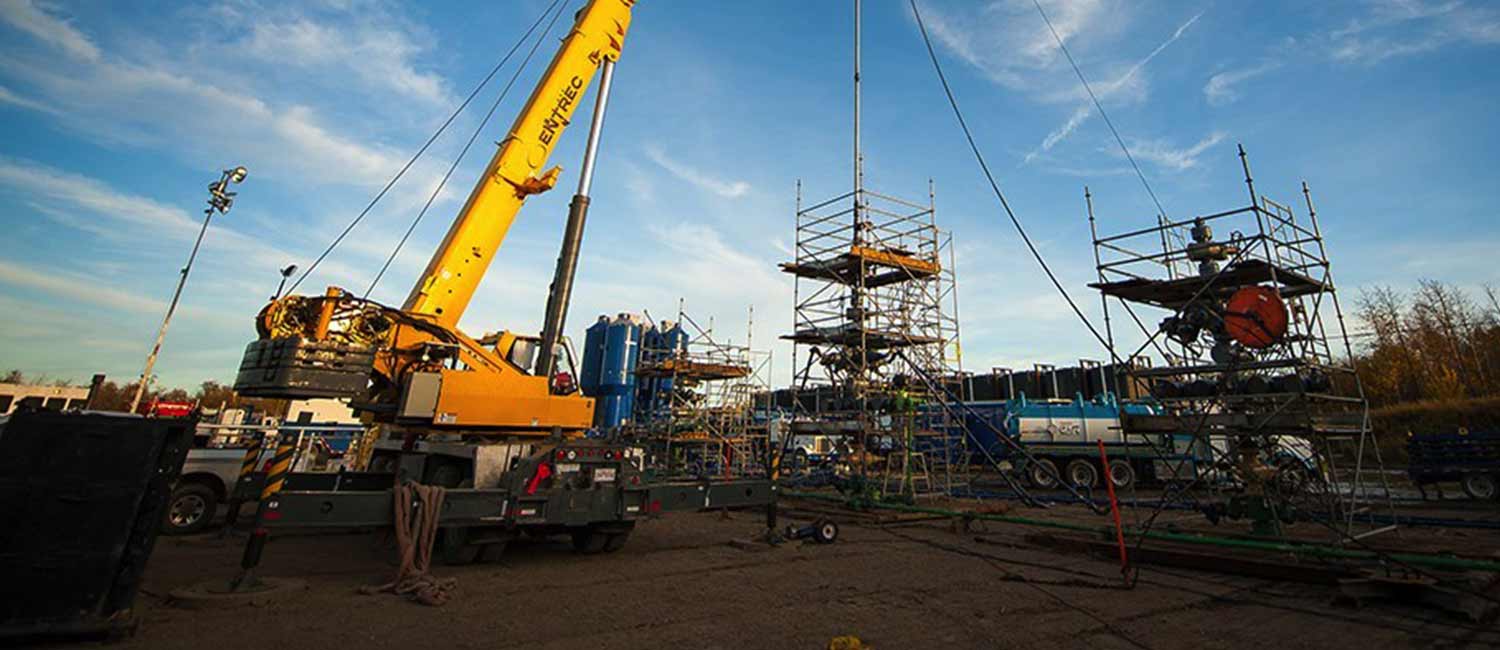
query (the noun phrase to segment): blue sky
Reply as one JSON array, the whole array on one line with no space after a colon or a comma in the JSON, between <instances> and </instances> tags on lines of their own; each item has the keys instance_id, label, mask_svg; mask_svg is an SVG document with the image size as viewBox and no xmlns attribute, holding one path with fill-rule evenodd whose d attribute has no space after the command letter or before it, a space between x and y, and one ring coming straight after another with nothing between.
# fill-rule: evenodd
<instances>
[{"instance_id":1,"label":"blue sky","mask_svg":"<svg viewBox=\"0 0 1500 650\"><path fill-rule=\"evenodd\" d=\"M137 374L200 218L206 186L225 165L244 164L251 170L235 209L212 227L157 370L167 386L231 379L257 311L276 286L278 266L307 265L432 131L547 4L539 0L405 4L351 0L314 3L0 2L0 282L0 366L80 380L99 370L122 380ZM1179 2L1135 3L1090 0L1044 3L1169 212L1176 218L1244 204L1235 143L1248 147L1261 192L1291 203L1303 178L1312 184L1343 292L1378 284L1406 287L1427 276L1469 287L1499 281L1496 167L1500 160L1500 6L1459 0L1304 3ZM658 318L674 316L680 298L700 322L713 316L719 336L744 342L748 308L755 307L754 344L774 348L777 384L789 374L788 350L771 342L792 322L791 283L774 265L790 256L795 183L801 178L807 197L833 196L849 189L851 16L849 2L701 2L641 0L617 73L569 329L575 339L597 314L647 310ZM1028 0L985 2L925 0L922 5L950 79L1009 198L1066 285L1097 319L1081 188L1091 186L1105 231L1148 225L1154 210ZM965 149L904 2L870 0L864 15L867 185L893 195L920 198L934 179L940 225L956 233L964 360L967 369L1105 357L1026 255ZM537 330L585 133L569 130L553 161L566 169L559 189L529 202L463 322L466 331ZM334 284L363 289L483 113L471 109L302 289ZM399 304L551 53L555 31L373 296Z\"/></svg>"}]
</instances>

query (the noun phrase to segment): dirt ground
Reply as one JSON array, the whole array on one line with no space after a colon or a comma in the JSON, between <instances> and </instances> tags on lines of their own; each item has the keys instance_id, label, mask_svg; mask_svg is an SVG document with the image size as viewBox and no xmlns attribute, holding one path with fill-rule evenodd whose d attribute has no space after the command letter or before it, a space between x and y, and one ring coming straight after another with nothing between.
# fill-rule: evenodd
<instances>
[{"instance_id":1,"label":"dirt ground","mask_svg":"<svg viewBox=\"0 0 1500 650\"><path fill-rule=\"evenodd\" d=\"M1500 625L1472 626L1439 611L1378 603L1357 608L1334 604L1331 588L1147 566L1134 590L1121 589L1118 568L1111 563L1024 545L1022 529L993 525L981 533L959 531L945 521L909 522L894 527L844 520L840 541L829 546L795 543L767 550L746 550L728 542L751 537L764 524L761 512L680 514L640 524L626 548L614 554L578 556L564 540L514 542L497 562L461 567L436 567L437 576L458 578L457 598L445 607L425 607L392 595L360 595L357 588L388 580L395 564L393 544L380 533L284 533L267 547L262 575L306 578L309 589L267 606L200 611L175 608L166 596L173 588L234 575L244 538L163 538L152 558L139 602L142 623L136 635L109 647L124 650L315 648L824 648L834 636L854 635L876 648L1246 648L1403 648L1500 646Z\"/></svg>"}]
</instances>

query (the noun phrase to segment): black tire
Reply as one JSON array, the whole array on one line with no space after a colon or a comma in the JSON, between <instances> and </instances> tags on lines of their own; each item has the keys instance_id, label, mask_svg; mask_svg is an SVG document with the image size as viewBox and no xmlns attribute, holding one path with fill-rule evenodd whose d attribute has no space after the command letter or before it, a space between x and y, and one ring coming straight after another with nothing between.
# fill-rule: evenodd
<instances>
[{"instance_id":1,"label":"black tire","mask_svg":"<svg viewBox=\"0 0 1500 650\"><path fill-rule=\"evenodd\" d=\"M442 462L428 472L427 484L442 487L448 489L453 489L467 487L472 487L472 480L466 480L464 476L464 470L459 464L452 462Z\"/></svg>"},{"instance_id":2,"label":"black tire","mask_svg":"<svg viewBox=\"0 0 1500 650\"><path fill-rule=\"evenodd\" d=\"M1464 475L1460 481L1461 488L1470 498L1478 500L1491 500L1500 497L1500 484L1497 484L1496 476L1492 474L1480 473L1475 472Z\"/></svg>"},{"instance_id":3,"label":"black tire","mask_svg":"<svg viewBox=\"0 0 1500 650\"><path fill-rule=\"evenodd\" d=\"M579 553L588 555L597 554L604 550L609 540L609 535L592 527L576 530L571 533L573 548Z\"/></svg>"},{"instance_id":4,"label":"black tire","mask_svg":"<svg viewBox=\"0 0 1500 650\"><path fill-rule=\"evenodd\" d=\"M1072 485L1077 488L1091 488L1097 486L1099 482L1099 470L1092 462L1082 459L1074 459L1067 464L1064 478Z\"/></svg>"},{"instance_id":5,"label":"black tire","mask_svg":"<svg viewBox=\"0 0 1500 650\"><path fill-rule=\"evenodd\" d=\"M1109 460L1108 476L1115 489L1120 490L1129 488L1134 485L1137 479L1137 475L1133 465L1129 461L1121 459Z\"/></svg>"},{"instance_id":6,"label":"black tire","mask_svg":"<svg viewBox=\"0 0 1500 650\"><path fill-rule=\"evenodd\" d=\"M837 524L831 520L825 519L820 519L814 523L813 534L812 538L814 542L821 544L830 544L837 540L839 532L839 528Z\"/></svg>"},{"instance_id":7,"label":"black tire","mask_svg":"<svg viewBox=\"0 0 1500 650\"><path fill-rule=\"evenodd\" d=\"M218 506L218 496L212 487L201 482L191 481L179 484L171 494L164 519L162 533L172 535L186 535L200 532L211 524L216 514Z\"/></svg>"},{"instance_id":8,"label":"black tire","mask_svg":"<svg viewBox=\"0 0 1500 650\"><path fill-rule=\"evenodd\" d=\"M445 527L438 531L437 547L442 563L449 566L461 566L474 563L485 549L483 545L475 544L468 542L468 528L462 527Z\"/></svg>"},{"instance_id":9,"label":"black tire","mask_svg":"<svg viewBox=\"0 0 1500 650\"><path fill-rule=\"evenodd\" d=\"M492 563L500 561L508 544L508 541L499 541L481 545L477 560L483 563Z\"/></svg>"},{"instance_id":10,"label":"black tire","mask_svg":"<svg viewBox=\"0 0 1500 650\"><path fill-rule=\"evenodd\" d=\"M1053 461L1049 459L1036 459L1026 468L1026 476L1029 482L1035 487L1043 489L1056 488L1059 484L1058 477L1062 475Z\"/></svg>"},{"instance_id":11,"label":"black tire","mask_svg":"<svg viewBox=\"0 0 1500 650\"><path fill-rule=\"evenodd\" d=\"M386 473L393 474L397 471L399 464L399 457L394 455L377 453L370 461L367 470L372 473Z\"/></svg>"},{"instance_id":12,"label":"black tire","mask_svg":"<svg viewBox=\"0 0 1500 650\"><path fill-rule=\"evenodd\" d=\"M611 533L606 536L606 540L603 547L603 552L608 553L613 553L622 549L628 541L631 531L628 530L623 532Z\"/></svg>"}]
</instances>

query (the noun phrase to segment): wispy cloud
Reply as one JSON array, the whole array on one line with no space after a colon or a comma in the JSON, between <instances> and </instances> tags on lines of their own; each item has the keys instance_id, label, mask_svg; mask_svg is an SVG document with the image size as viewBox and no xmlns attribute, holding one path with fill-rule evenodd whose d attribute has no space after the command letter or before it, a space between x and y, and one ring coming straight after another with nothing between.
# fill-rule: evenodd
<instances>
[{"instance_id":1,"label":"wispy cloud","mask_svg":"<svg viewBox=\"0 0 1500 650\"><path fill-rule=\"evenodd\" d=\"M1244 82L1277 69L1281 66L1281 62L1269 61L1249 67L1221 72L1211 76L1203 88L1203 92L1208 103L1215 106L1227 105L1237 100L1240 96L1236 86Z\"/></svg>"},{"instance_id":2,"label":"wispy cloud","mask_svg":"<svg viewBox=\"0 0 1500 650\"><path fill-rule=\"evenodd\" d=\"M923 9L923 17L930 33L940 46L978 70L991 80L1009 88L1045 96L1052 87L1036 83L1062 60L1053 39L1030 2L995 3L987 4L981 11L966 10L962 17L950 14L935 7ZM1122 8L1108 6L1104 0L1049 0L1042 3L1060 37L1066 42L1086 29L1097 35L1110 29L1104 19L1112 12Z\"/></svg>"},{"instance_id":3,"label":"wispy cloud","mask_svg":"<svg viewBox=\"0 0 1500 650\"><path fill-rule=\"evenodd\" d=\"M257 77L233 78L184 62L184 55L154 47L136 48L148 54L129 59L104 52L86 36L54 14L55 9L46 5L0 3L7 13L0 14L14 24L13 13L26 17L38 12L60 34L72 34L42 40L53 49L89 53L62 60L49 53L10 52L0 57L0 71L24 84L29 96L17 98L33 108L45 107L67 127L97 137L129 144L170 148L194 160L218 158L219 152L232 149L240 161L258 171L258 176L300 181L315 180L330 184L380 187L404 161L404 156L391 148L339 132L313 108L297 102L279 102L250 90L244 82ZM429 96L444 90L434 77L424 82L399 81ZM411 186L431 185L424 178L437 175L423 169ZM401 65L392 64L391 80L407 77ZM370 67L392 63L371 54Z\"/></svg>"},{"instance_id":4,"label":"wispy cloud","mask_svg":"<svg viewBox=\"0 0 1500 650\"><path fill-rule=\"evenodd\" d=\"M64 275L51 270L45 272L0 260L0 283L33 290L38 290L76 300L137 313L153 313L162 311L165 307L164 303L128 293L100 283L98 278L89 278Z\"/></svg>"},{"instance_id":5,"label":"wispy cloud","mask_svg":"<svg viewBox=\"0 0 1500 650\"><path fill-rule=\"evenodd\" d=\"M1473 3L1462 0L1445 0L1438 2L1423 0L1372 0L1367 14L1352 20L1343 27L1328 34L1331 58L1340 62L1371 65L1390 59L1433 51L1455 44L1482 45L1500 45L1500 10L1492 3Z\"/></svg>"},{"instance_id":6,"label":"wispy cloud","mask_svg":"<svg viewBox=\"0 0 1500 650\"><path fill-rule=\"evenodd\" d=\"M20 96L16 94L4 86L0 86L0 103L9 104L23 108L37 111L54 115L59 115L60 111L55 108L40 102Z\"/></svg>"},{"instance_id":7,"label":"wispy cloud","mask_svg":"<svg viewBox=\"0 0 1500 650\"><path fill-rule=\"evenodd\" d=\"M47 3L39 3L32 0L11 0L0 3L0 19L38 39L55 46L71 57L85 61L93 62L100 60L100 52L97 46L84 34L72 26L68 20L60 16L57 8Z\"/></svg>"},{"instance_id":8,"label":"wispy cloud","mask_svg":"<svg viewBox=\"0 0 1500 650\"><path fill-rule=\"evenodd\" d=\"M724 198L735 198L742 197L750 191L751 187L747 182L739 180L725 180L714 176L697 168L670 158L657 147L646 147L646 154L653 162L674 176L694 186Z\"/></svg>"},{"instance_id":9,"label":"wispy cloud","mask_svg":"<svg viewBox=\"0 0 1500 650\"><path fill-rule=\"evenodd\" d=\"M27 204L45 207L39 211L60 223L99 235L109 233L108 238L141 241L188 241L196 235L200 222L182 209L142 196L121 191L92 177L56 169L30 161L0 157L0 192L18 196ZM229 228L217 223L204 243L206 250L216 251L243 267L273 269L299 257L269 244L262 239ZM366 277L337 262L326 262L329 275L342 281Z\"/></svg>"},{"instance_id":10,"label":"wispy cloud","mask_svg":"<svg viewBox=\"0 0 1500 650\"><path fill-rule=\"evenodd\" d=\"M1199 163L1199 156L1207 150L1223 141L1228 135L1221 131L1214 131L1189 147L1180 148L1163 139L1135 141L1130 144L1131 153L1136 159L1152 163L1172 171L1182 171L1196 167ZM1103 150L1117 156L1124 156L1115 147L1105 147Z\"/></svg>"},{"instance_id":11,"label":"wispy cloud","mask_svg":"<svg viewBox=\"0 0 1500 650\"><path fill-rule=\"evenodd\" d=\"M364 21L335 25L287 9L290 15L268 15L264 10L240 17L248 23L250 32L231 46L237 53L274 64L326 70L345 78L351 77L373 88L431 104L445 105L454 103L445 79L439 75L419 70L415 59L423 50L408 33L382 24Z\"/></svg>"},{"instance_id":12,"label":"wispy cloud","mask_svg":"<svg viewBox=\"0 0 1500 650\"><path fill-rule=\"evenodd\" d=\"M1093 84L1094 92L1101 103L1125 89L1134 87L1138 92L1145 93L1140 87L1142 70L1171 45L1180 39L1187 30L1202 17L1203 12L1199 12L1180 25L1171 36L1158 45L1144 57L1136 61L1121 74L1101 84ZM1045 152L1049 151L1072 134L1091 116L1093 109L1092 100L1084 97L1064 123L1049 133L1037 148L1026 154L1022 164L1028 164Z\"/></svg>"}]
</instances>

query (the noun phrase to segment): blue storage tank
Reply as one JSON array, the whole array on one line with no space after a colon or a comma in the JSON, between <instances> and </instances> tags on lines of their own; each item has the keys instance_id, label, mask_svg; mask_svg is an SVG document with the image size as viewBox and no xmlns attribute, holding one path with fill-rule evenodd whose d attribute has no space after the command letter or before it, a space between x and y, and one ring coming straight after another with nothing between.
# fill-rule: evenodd
<instances>
[{"instance_id":1,"label":"blue storage tank","mask_svg":"<svg viewBox=\"0 0 1500 650\"><path fill-rule=\"evenodd\" d=\"M595 426L602 429L612 429L628 422L633 412L636 387L636 368L639 361L642 327L639 318L623 313L612 319L604 316L586 331L583 370L584 378L579 382L586 395L592 393L596 400Z\"/></svg>"},{"instance_id":2,"label":"blue storage tank","mask_svg":"<svg viewBox=\"0 0 1500 650\"><path fill-rule=\"evenodd\" d=\"M582 366L579 379L579 386L586 397L598 397L601 377L602 360L604 356L605 331L609 324L610 318L605 315L600 315L597 321L586 329L583 350Z\"/></svg>"},{"instance_id":3,"label":"blue storage tank","mask_svg":"<svg viewBox=\"0 0 1500 650\"><path fill-rule=\"evenodd\" d=\"M662 334L664 341L663 347L673 353L679 353L686 352L688 348L689 337L681 323L673 323L664 320L663 325L665 329Z\"/></svg>"}]
</instances>

